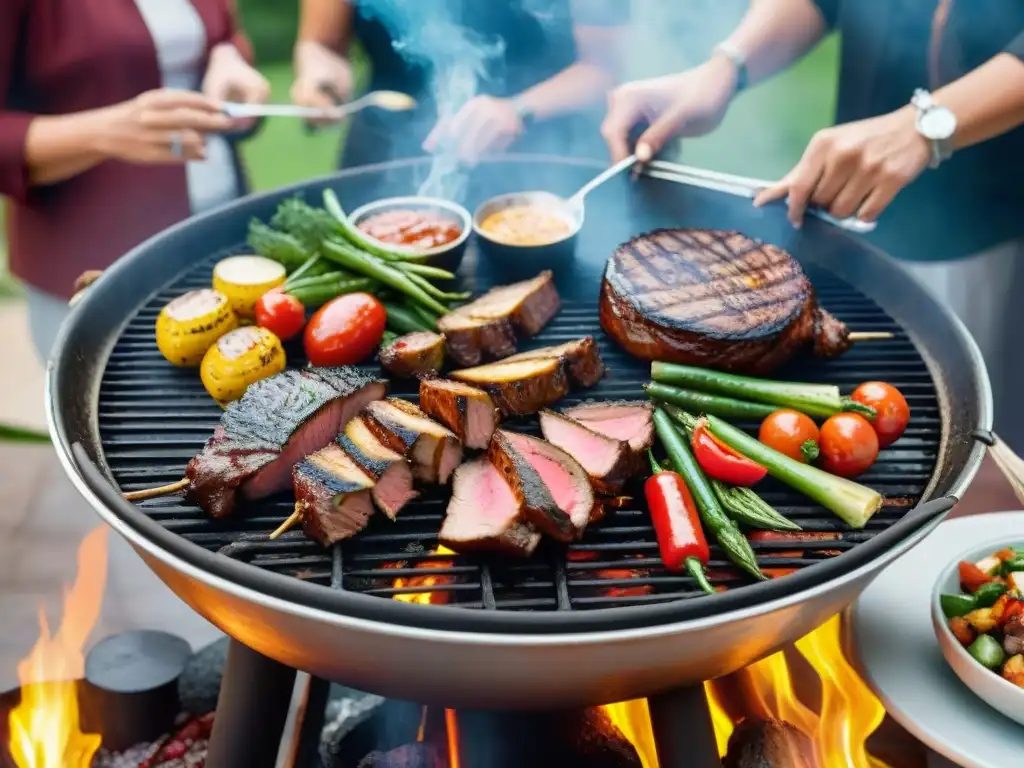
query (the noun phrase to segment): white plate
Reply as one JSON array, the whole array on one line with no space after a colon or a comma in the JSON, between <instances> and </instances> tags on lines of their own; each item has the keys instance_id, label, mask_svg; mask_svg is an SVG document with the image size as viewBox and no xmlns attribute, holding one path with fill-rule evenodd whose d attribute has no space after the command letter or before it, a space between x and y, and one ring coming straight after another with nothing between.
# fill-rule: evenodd
<instances>
[{"instance_id":1,"label":"white plate","mask_svg":"<svg viewBox=\"0 0 1024 768\"><path fill-rule=\"evenodd\" d=\"M1024 538L1024 511L967 517L943 522L923 541L882 572L864 592L847 614L847 652L890 715L915 737L945 757L966 768L989 768L1017 766L1024 764L1024 728L982 702L954 675L937 645L930 618L932 586L948 562L967 547L1000 538L1011 540Z\"/></svg>"},{"instance_id":2,"label":"white plate","mask_svg":"<svg viewBox=\"0 0 1024 768\"><path fill-rule=\"evenodd\" d=\"M939 598L941 594L955 594L961 592L957 565L962 561L976 562L1009 545L1020 550L1024 545L1010 533L980 545L973 545L949 561L934 585L931 604L931 616L934 631L943 655L959 679L985 702L1016 722L1024 724L1024 690L1002 678L999 674L984 667L971 656L955 637L949 628L947 620L941 609Z\"/></svg>"}]
</instances>

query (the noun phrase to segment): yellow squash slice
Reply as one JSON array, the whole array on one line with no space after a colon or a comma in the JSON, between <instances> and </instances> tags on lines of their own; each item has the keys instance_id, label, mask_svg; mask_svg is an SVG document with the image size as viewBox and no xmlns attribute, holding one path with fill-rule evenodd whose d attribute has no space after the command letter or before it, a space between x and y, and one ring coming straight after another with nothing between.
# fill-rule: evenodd
<instances>
[{"instance_id":1,"label":"yellow squash slice","mask_svg":"<svg viewBox=\"0 0 1024 768\"><path fill-rule=\"evenodd\" d=\"M239 321L226 296L216 290L201 289L189 292L169 302L162 310L157 319L155 328L157 345L164 357L172 364L183 367L193 367L199 365L207 351L220 336L238 327Z\"/></svg>"},{"instance_id":2,"label":"yellow squash slice","mask_svg":"<svg viewBox=\"0 0 1024 768\"><path fill-rule=\"evenodd\" d=\"M207 392L223 407L229 402L239 399L252 383L282 371L286 364L285 353L279 338L266 329L255 326L245 326L236 329L219 338L207 352L200 367L200 377Z\"/></svg>"},{"instance_id":3,"label":"yellow squash slice","mask_svg":"<svg viewBox=\"0 0 1024 768\"><path fill-rule=\"evenodd\" d=\"M213 278L213 287L227 296L235 312L242 318L251 319L255 318L255 304L264 293L283 284L286 278L286 271L283 265L265 257L254 255L241 255L227 258L218 262L214 269Z\"/></svg>"}]
</instances>

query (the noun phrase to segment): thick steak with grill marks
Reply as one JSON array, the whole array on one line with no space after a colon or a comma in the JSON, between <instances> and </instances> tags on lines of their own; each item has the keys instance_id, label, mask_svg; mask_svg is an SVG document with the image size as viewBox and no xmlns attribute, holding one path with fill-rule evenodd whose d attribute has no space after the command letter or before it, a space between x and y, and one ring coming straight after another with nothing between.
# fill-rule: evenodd
<instances>
[{"instance_id":1,"label":"thick steak with grill marks","mask_svg":"<svg viewBox=\"0 0 1024 768\"><path fill-rule=\"evenodd\" d=\"M734 231L692 229L662 230L642 235L618 247L609 260L602 283L599 312L601 325L607 334L631 354L642 359L686 363L757 374L768 373L806 347L812 347L815 354L829 358L850 347L845 326L816 305L812 285L796 260L786 251Z\"/></svg>"}]
</instances>

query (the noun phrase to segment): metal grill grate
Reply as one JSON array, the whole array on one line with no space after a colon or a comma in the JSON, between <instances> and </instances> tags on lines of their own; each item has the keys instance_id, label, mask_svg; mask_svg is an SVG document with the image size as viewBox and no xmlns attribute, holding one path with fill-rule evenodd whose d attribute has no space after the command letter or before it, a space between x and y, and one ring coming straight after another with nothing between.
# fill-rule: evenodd
<instances>
[{"instance_id":1,"label":"metal grill grate","mask_svg":"<svg viewBox=\"0 0 1024 768\"><path fill-rule=\"evenodd\" d=\"M430 491L406 508L395 523L377 514L363 533L326 551L296 530L271 543L266 536L291 512L293 501L288 493L253 505L229 520L214 520L178 496L145 502L140 507L157 523L196 544L260 568L323 585L383 597L490 610L581 610L673 600L701 595L689 577L668 572L662 566L638 484L626 491L640 502L609 513L601 523L588 528L584 540L566 549L546 541L531 560L518 563L435 552L446 500L443 490ZM941 424L934 386L924 361L899 326L872 301L828 273L808 268L821 304L858 331L893 331L892 341L862 343L836 361L796 363L779 376L836 383L846 392L862 381L882 378L903 390L913 415L907 432L860 480L884 493L888 502L863 531L852 531L827 511L769 479L758 487L765 499L808 531L838 533L836 541L756 542L759 563L768 575L779 576L850 549L888 527L917 503L935 468ZM116 481L127 491L174 481L214 429L221 412L204 391L196 371L175 369L162 359L154 342L153 325L162 305L187 290L210 285L212 266L222 253L183 275L176 283L150 298L130 320L111 354L100 388L98 417L106 461ZM595 303L567 303L555 319L529 346L546 346L590 334L596 335L610 374L598 386L565 399L564 405L586 399L640 398L649 369L612 346L598 329ZM709 572L716 587L734 589L748 582L714 546ZM392 393L415 400L415 385L393 380ZM301 342L286 345L290 365L303 364ZM539 434L535 418L511 423L513 429Z\"/></svg>"}]
</instances>

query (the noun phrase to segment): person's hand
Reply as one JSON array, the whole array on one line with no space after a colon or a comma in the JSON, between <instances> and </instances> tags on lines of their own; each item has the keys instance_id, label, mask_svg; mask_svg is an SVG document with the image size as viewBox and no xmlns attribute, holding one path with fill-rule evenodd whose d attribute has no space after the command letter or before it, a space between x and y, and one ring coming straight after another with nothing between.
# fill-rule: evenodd
<instances>
[{"instance_id":1,"label":"person's hand","mask_svg":"<svg viewBox=\"0 0 1024 768\"><path fill-rule=\"evenodd\" d=\"M798 228L808 205L820 206L839 219L855 215L863 221L874 221L904 187L920 175L929 164L931 151L928 141L916 131L914 108L906 107L889 114L825 129L815 134L798 164L778 183L760 192L753 201L756 207L788 196L788 218Z\"/></svg>"},{"instance_id":2,"label":"person's hand","mask_svg":"<svg viewBox=\"0 0 1024 768\"><path fill-rule=\"evenodd\" d=\"M439 120L422 145L425 152L432 153L450 147L454 148L460 161L469 164L476 163L483 154L506 150L525 128L512 100L486 96L477 96L466 103L452 118Z\"/></svg>"},{"instance_id":3,"label":"person's hand","mask_svg":"<svg viewBox=\"0 0 1024 768\"><path fill-rule=\"evenodd\" d=\"M328 48L318 43L307 41L298 43L295 50L294 59L296 78L291 88L290 96L293 103L300 106L315 108L329 108L335 106L336 100L347 101L351 96L354 85L354 78L351 66L347 60ZM327 120L313 120L313 124L325 124L333 121Z\"/></svg>"},{"instance_id":4,"label":"person's hand","mask_svg":"<svg viewBox=\"0 0 1024 768\"><path fill-rule=\"evenodd\" d=\"M719 125L725 114L736 87L736 72L733 64L723 57L714 57L703 64L681 73L627 83L614 90L609 96L609 106L601 131L615 163L631 154L629 143L631 129L643 121L650 126L639 138L635 150L638 160L645 163L655 156L672 137L679 136L696 136L709 132Z\"/></svg>"},{"instance_id":5,"label":"person's hand","mask_svg":"<svg viewBox=\"0 0 1024 768\"><path fill-rule=\"evenodd\" d=\"M263 104L269 99L271 92L270 84L261 74L246 61L234 45L226 43L216 46L211 52L208 66L202 85L202 93L214 101L230 101L251 104ZM236 121L235 126L236 130L246 130L254 124L255 119Z\"/></svg>"},{"instance_id":6,"label":"person's hand","mask_svg":"<svg viewBox=\"0 0 1024 768\"><path fill-rule=\"evenodd\" d=\"M83 128L95 136L96 149L103 157L141 164L171 164L194 160L204 160L206 156L204 135L228 131L233 128L233 121L222 113L219 103L197 92L180 90L160 89L144 93L128 101L95 111L85 118L90 124Z\"/></svg>"}]
</instances>

